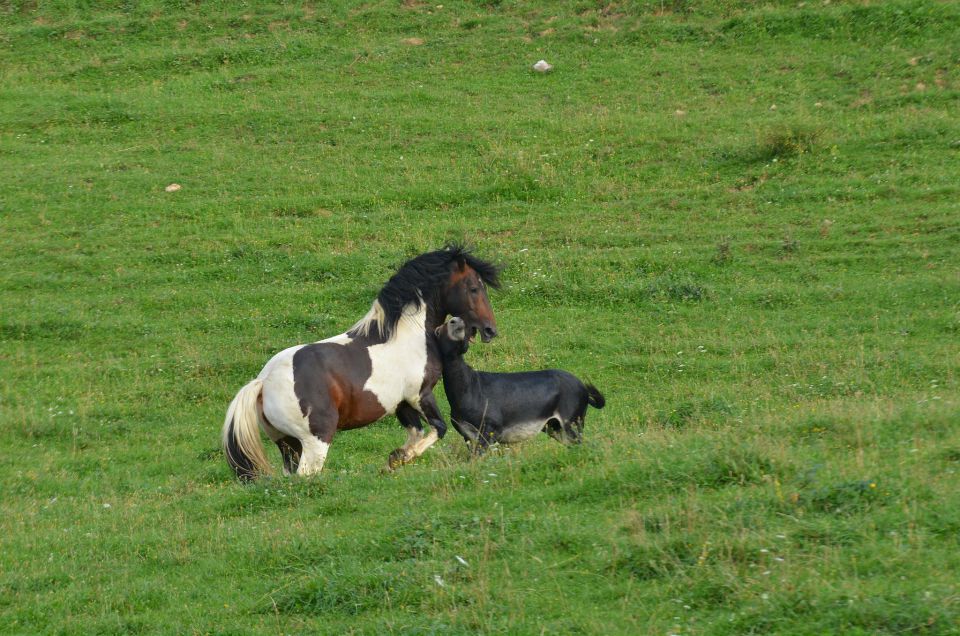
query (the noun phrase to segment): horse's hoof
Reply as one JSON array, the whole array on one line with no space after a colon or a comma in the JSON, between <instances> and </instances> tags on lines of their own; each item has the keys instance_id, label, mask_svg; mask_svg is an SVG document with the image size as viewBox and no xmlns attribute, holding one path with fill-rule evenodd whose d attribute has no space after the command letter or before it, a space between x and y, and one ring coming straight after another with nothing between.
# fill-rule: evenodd
<instances>
[{"instance_id":1,"label":"horse's hoof","mask_svg":"<svg viewBox=\"0 0 960 636\"><path fill-rule=\"evenodd\" d=\"M410 461L407 457L407 453L404 449L398 448L391 452L388 458L388 470L392 471Z\"/></svg>"}]
</instances>

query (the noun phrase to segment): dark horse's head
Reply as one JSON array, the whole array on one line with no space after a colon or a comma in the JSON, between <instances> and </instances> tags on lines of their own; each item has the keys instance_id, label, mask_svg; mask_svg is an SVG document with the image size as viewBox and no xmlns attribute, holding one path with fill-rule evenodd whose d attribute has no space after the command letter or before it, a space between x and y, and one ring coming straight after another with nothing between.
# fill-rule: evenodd
<instances>
[{"instance_id":1,"label":"dark horse's head","mask_svg":"<svg viewBox=\"0 0 960 636\"><path fill-rule=\"evenodd\" d=\"M460 318L454 315L442 325L436 328L435 332L439 349L442 357L445 361L457 358L464 355L469 350L469 344L467 336L467 329L464 321Z\"/></svg>"},{"instance_id":2,"label":"dark horse's head","mask_svg":"<svg viewBox=\"0 0 960 636\"><path fill-rule=\"evenodd\" d=\"M389 338L408 304L426 304L434 327L443 322L448 314L459 316L465 321L469 339L479 333L483 341L487 342L497 335L496 322L487 293L488 287L499 288L498 266L473 256L465 246L451 244L442 249L420 255L404 263L379 292L377 300L383 312L381 331Z\"/></svg>"}]
</instances>

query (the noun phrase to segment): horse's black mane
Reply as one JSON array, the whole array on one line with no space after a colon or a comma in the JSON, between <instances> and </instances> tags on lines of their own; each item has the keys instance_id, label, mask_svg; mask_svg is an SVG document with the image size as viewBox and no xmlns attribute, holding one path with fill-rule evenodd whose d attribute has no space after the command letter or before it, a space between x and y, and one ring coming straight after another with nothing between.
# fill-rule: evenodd
<instances>
[{"instance_id":1,"label":"horse's black mane","mask_svg":"<svg viewBox=\"0 0 960 636\"><path fill-rule=\"evenodd\" d=\"M440 291L449 279L452 263L462 261L475 270L487 286L499 289L499 266L476 257L463 245L451 243L442 249L426 253L409 260L390 278L378 294L377 300L383 312L382 323L379 327L383 335L389 339L401 317L404 307L412 303L431 303L436 293ZM364 320L348 332L353 334L363 328ZM376 316L368 314L368 319Z\"/></svg>"}]
</instances>

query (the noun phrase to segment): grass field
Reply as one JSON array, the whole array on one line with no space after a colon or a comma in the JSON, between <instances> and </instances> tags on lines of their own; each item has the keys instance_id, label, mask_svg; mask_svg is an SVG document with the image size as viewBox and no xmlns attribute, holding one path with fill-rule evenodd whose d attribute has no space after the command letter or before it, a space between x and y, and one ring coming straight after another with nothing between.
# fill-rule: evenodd
<instances>
[{"instance_id":1,"label":"grass field","mask_svg":"<svg viewBox=\"0 0 960 636\"><path fill-rule=\"evenodd\" d=\"M0 634L960 634L960 3L930 1L658 1L219 3L7 0L0 10ZM342 332L365 313L381 285L407 257L465 239L480 256L504 263L504 288L491 296L502 336L469 352L470 363L487 371L563 367L595 383L607 395L608 408L588 413L583 447L564 448L546 437L473 461L455 431L414 464L387 476L379 471L405 434L393 418L337 437L320 477L236 483L218 449L226 404L276 350ZM548 75L529 69L541 57L556 66Z\"/></svg>"}]
</instances>

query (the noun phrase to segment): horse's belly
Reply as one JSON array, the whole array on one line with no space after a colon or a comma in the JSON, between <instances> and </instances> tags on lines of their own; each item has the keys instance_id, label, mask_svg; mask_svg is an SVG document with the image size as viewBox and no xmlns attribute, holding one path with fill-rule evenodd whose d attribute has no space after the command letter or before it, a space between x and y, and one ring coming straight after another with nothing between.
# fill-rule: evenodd
<instances>
[{"instance_id":1,"label":"horse's belly","mask_svg":"<svg viewBox=\"0 0 960 636\"><path fill-rule=\"evenodd\" d=\"M504 427L500 435L500 441L509 444L515 443L527 440L535 436L544 429L547 419L537 419L533 420L513 423Z\"/></svg>"}]
</instances>

